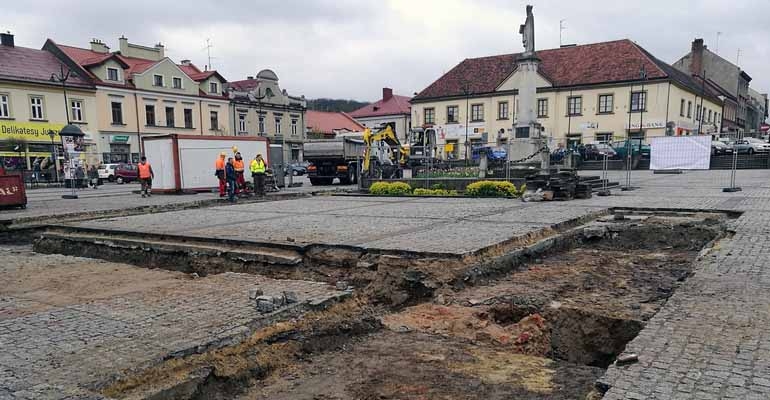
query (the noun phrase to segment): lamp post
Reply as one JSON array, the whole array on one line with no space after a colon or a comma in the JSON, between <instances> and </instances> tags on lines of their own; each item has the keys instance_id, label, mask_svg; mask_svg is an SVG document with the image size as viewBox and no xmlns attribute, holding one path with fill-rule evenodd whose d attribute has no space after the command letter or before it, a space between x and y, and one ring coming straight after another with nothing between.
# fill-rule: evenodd
<instances>
[{"instance_id":1,"label":"lamp post","mask_svg":"<svg viewBox=\"0 0 770 400\"><path fill-rule=\"evenodd\" d=\"M468 128L469 120L469 98L471 93L468 88L467 83L463 88L463 92L466 98L466 112L465 135L465 139L464 143L465 151L465 160L466 168L469 164L469 157L468 159L470 145L469 142L469 126Z\"/></svg>"},{"instance_id":2,"label":"lamp post","mask_svg":"<svg viewBox=\"0 0 770 400\"><path fill-rule=\"evenodd\" d=\"M50 79L51 82L61 82L62 86L64 98L65 112L66 121L68 126L70 124L69 109L66 88L66 82L69 78L71 74L71 70L69 68L66 73L64 72L63 65L60 65L60 74L58 75L52 72Z\"/></svg>"},{"instance_id":3,"label":"lamp post","mask_svg":"<svg viewBox=\"0 0 770 400\"><path fill-rule=\"evenodd\" d=\"M58 165L57 167L58 156L56 148L54 141L56 134L53 130L49 130L48 133L49 138L50 136L52 146L51 155L52 153L53 167L55 175L55 180L58 184L59 177L58 176Z\"/></svg>"}]
</instances>

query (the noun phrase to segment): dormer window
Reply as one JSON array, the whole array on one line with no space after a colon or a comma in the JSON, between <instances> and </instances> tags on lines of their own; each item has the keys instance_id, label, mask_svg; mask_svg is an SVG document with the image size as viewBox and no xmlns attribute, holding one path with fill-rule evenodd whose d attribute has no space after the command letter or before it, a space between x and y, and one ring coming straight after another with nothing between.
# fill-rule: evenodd
<instances>
[{"instance_id":1,"label":"dormer window","mask_svg":"<svg viewBox=\"0 0 770 400\"><path fill-rule=\"evenodd\" d=\"M164 85L164 80L162 75L154 75L153 84L154 86L159 87L163 87Z\"/></svg>"},{"instance_id":2,"label":"dormer window","mask_svg":"<svg viewBox=\"0 0 770 400\"><path fill-rule=\"evenodd\" d=\"M117 68L107 68L107 80L112 81L119 81L119 73Z\"/></svg>"},{"instance_id":3,"label":"dormer window","mask_svg":"<svg viewBox=\"0 0 770 400\"><path fill-rule=\"evenodd\" d=\"M213 94L217 94L218 92L218 84L215 82L210 82L210 93Z\"/></svg>"}]
</instances>

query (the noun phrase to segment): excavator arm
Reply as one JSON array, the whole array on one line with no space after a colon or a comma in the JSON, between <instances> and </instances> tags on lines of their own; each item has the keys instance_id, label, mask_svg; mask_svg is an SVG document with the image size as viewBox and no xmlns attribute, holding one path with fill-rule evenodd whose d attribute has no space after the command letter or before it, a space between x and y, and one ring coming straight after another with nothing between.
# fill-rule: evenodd
<instances>
[{"instance_id":1,"label":"excavator arm","mask_svg":"<svg viewBox=\"0 0 770 400\"><path fill-rule=\"evenodd\" d=\"M380 143L385 143L392 149L396 149L398 160L392 160L397 162L402 166L406 164L409 155L408 149L404 148L393 131L390 126L386 126L385 128L375 133L374 133L368 128L364 131L363 138L366 146L364 156L364 171L369 171L371 157L372 155L372 148Z\"/></svg>"}]
</instances>

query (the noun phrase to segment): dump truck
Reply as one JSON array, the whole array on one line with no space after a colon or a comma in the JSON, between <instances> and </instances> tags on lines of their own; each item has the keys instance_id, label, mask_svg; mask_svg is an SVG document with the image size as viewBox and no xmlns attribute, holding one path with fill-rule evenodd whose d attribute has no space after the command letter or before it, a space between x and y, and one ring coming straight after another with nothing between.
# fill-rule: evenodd
<instances>
[{"instance_id":1,"label":"dump truck","mask_svg":"<svg viewBox=\"0 0 770 400\"><path fill-rule=\"evenodd\" d=\"M366 145L362 137L340 137L333 139L308 140L304 145L304 159L310 163L307 169L307 174L312 185L332 185L334 178L338 178L341 184L350 184L357 183L358 161L364 156Z\"/></svg>"}]
</instances>

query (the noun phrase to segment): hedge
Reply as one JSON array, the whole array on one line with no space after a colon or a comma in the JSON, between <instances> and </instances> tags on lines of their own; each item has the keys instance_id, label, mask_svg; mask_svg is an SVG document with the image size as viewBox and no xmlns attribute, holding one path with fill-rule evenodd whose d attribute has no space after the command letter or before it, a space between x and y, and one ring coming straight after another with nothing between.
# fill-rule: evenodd
<instances>
[{"instance_id":1,"label":"hedge","mask_svg":"<svg viewBox=\"0 0 770 400\"><path fill-rule=\"evenodd\" d=\"M516 187L513 183L506 181L479 181L469 184L466 188L465 193L467 196L480 197L520 197L526 189L526 185L523 185L518 191Z\"/></svg>"},{"instance_id":2,"label":"hedge","mask_svg":"<svg viewBox=\"0 0 770 400\"><path fill-rule=\"evenodd\" d=\"M455 196L459 193L455 190L437 189L433 189L415 188L413 194L419 196Z\"/></svg>"},{"instance_id":3,"label":"hedge","mask_svg":"<svg viewBox=\"0 0 770 400\"><path fill-rule=\"evenodd\" d=\"M370 194L379 195L398 196L411 194L412 188L407 183L399 182L375 182L370 186L369 190Z\"/></svg>"}]
</instances>

